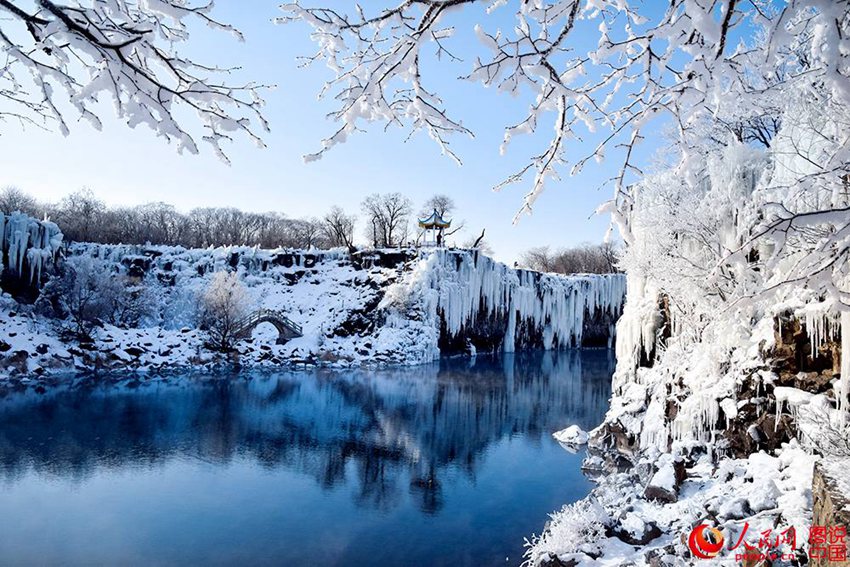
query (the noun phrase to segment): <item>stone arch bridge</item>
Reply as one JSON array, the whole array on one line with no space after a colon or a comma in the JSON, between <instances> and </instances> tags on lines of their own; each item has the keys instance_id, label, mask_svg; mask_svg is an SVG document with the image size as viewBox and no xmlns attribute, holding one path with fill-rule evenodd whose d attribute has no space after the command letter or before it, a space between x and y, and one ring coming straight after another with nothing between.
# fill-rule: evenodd
<instances>
[{"instance_id":1,"label":"stone arch bridge","mask_svg":"<svg viewBox=\"0 0 850 567\"><path fill-rule=\"evenodd\" d=\"M280 310L262 309L248 315L236 323L235 328L234 336L239 339L243 339L250 338L252 331L261 323L269 323L275 327L279 334L276 344L284 344L294 338L303 336L302 327L292 321Z\"/></svg>"}]
</instances>

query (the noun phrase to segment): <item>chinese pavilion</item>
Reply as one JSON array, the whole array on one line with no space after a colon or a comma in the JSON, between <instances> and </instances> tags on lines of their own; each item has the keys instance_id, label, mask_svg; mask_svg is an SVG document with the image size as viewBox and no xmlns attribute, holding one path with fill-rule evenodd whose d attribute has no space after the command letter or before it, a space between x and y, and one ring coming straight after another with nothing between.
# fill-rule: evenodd
<instances>
[{"instance_id":1,"label":"chinese pavilion","mask_svg":"<svg viewBox=\"0 0 850 567\"><path fill-rule=\"evenodd\" d=\"M418 219L418 223L419 227L425 230L425 234L423 244L425 246L443 246L444 230L451 226L451 221L444 219L438 211L434 209L431 215L424 219Z\"/></svg>"}]
</instances>

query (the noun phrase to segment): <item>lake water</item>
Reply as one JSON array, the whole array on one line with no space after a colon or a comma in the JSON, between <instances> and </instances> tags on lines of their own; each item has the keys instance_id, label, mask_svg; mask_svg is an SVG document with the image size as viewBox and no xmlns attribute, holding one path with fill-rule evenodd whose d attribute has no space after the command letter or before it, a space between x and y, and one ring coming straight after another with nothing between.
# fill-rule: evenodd
<instances>
[{"instance_id":1,"label":"lake water","mask_svg":"<svg viewBox=\"0 0 850 567\"><path fill-rule=\"evenodd\" d=\"M108 385L83 379L45 392L0 390L0 564L210 565L409 566L519 565L522 561L523 538L541 530L549 513L587 494L592 484L579 472L583 454L570 454L551 438L551 433L575 422L587 430L601 422L609 396L613 357L608 351L572 351L447 360L424 367L383 370L286 372L229 378L184 377L140 383L133 379Z\"/></svg>"}]
</instances>

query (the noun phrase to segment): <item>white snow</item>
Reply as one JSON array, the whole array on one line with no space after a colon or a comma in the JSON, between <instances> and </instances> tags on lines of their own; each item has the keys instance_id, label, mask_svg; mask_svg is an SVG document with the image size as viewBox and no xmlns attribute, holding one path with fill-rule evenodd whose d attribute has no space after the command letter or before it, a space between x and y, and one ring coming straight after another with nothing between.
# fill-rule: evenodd
<instances>
[{"instance_id":1,"label":"white snow","mask_svg":"<svg viewBox=\"0 0 850 567\"><path fill-rule=\"evenodd\" d=\"M671 493L675 493L676 488L675 481L675 470L671 459L669 459L661 465L652 477L649 484L663 489Z\"/></svg>"},{"instance_id":2,"label":"white snow","mask_svg":"<svg viewBox=\"0 0 850 567\"><path fill-rule=\"evenodd\" d=\"M576 425L572 425L564 429L553 433L553 436L558 442L573 445L583 445L587 443L588 439L588 433Z\"/></svg>"}]
</instances>

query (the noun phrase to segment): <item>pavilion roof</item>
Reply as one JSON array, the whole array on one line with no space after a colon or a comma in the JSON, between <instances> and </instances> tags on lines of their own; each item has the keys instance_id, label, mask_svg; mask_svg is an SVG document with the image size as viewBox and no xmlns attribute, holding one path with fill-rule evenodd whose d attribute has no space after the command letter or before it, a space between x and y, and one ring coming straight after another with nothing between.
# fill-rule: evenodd
<instances>
[{"instance_id":1,"label":"pavilion roof","mask_svg":"<svg viewBox=\"0 0 850 567\"><path fill-rule=\"evenodd\" d=\"M421 228L429 229L444 228L450 228L452 220L447 220L442 217L436 209L435 209L430 216L424 219L418 219L418 223Z\"/></svg>"}]
</instances>

